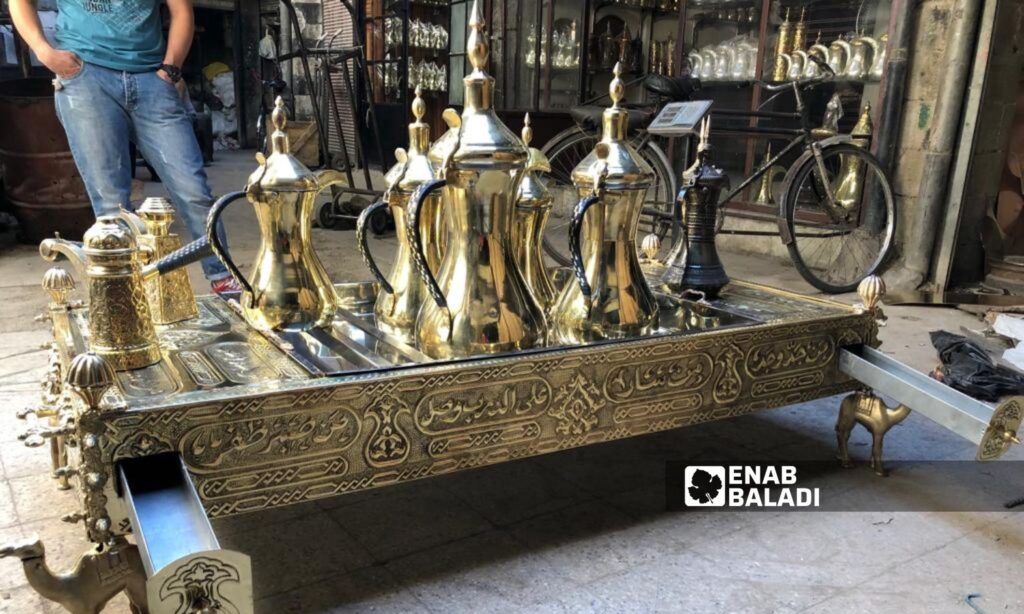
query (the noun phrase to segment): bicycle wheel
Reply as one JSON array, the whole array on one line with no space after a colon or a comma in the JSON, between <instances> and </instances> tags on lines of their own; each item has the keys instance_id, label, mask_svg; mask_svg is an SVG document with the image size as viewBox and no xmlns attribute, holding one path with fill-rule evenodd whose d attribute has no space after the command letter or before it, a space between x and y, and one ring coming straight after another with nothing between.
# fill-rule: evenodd
<instances>
[{"instance_id":1,"label":"bicycle wheel","mask_svg":"<svg viewBox=\"0 0 1024 614\"><path fill-rule=\"evenodd\" d=\"M571 178L572 171L593 149L598 139L598 135L573 127L557 135L542 149L550 160L552 169L548 176L547 186L553 198L552 210L543 238L544 251L561 266L568 266L572 263L568 246L568 231L578 196ZM672 213L676 191L676 183L669 163L660 147L652 141L647 141L637 152L654 169L655 179L647 193L637 232L639 245L641 239L649 233L656 233L664 244L674 240L676 228L668 216ZM641 139L635 138L633 144L638 144Z\"/></svg>"},{"instance_id":2,"label":"bicycle wheel","mask_svg":"<svg viewBox=\"0 0 1024 614\"><path fill-rule=\"evenodd\" d=\"M863 278L878 271L892 248L895 231L895 201L890 181L876 158L864 149L851 144L839 144L826 147L821 152L825 178L821 177L815 157L809 157L795 172L784 203L784 220L790 236L787 246L795 266L804 279L824 293L852 292ZM829 204L824 182L828 182L834 196L835 206Z\"/></svg>"}]
</instances>

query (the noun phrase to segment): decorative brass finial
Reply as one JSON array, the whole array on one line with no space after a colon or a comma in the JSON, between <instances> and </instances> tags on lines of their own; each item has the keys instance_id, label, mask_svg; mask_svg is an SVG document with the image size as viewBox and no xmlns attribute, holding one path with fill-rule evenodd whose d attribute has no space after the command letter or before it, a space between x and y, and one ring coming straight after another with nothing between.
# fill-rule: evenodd
<instances>
[{"instance_id":1,"label":"decorative brass finial","mask_svg":"<svg viewBox=\"0 0 1024 614\"><path fill-rule=\"evenodd\" d=\"M272 122L276 131L284 131L287 123L287 115L285 109L285 104L283 98L279 95L275 101L275 107L272 113Z\"/></svg>"},{"instance_id":2,"label":"decorative brass finial","mask_svg":"<svg viewBox=\"0 0 1024 614\"><path fill-rule=\"evenodd\" d=\"M871 107L870 103L865 103L861 113L856 124L851 131L851 136L858 137L870 137L873 132L873 126L871 116Z\"/></svg>"},{"instance_id":3,"label":"decorative brass finial","mask_svg":"<svg viewBox=\"0 0 1024 614\"><path fill-rule=\"evenodd\" d=\"M641 250L646 259L651 260L655 258L661 247L661 241L657 234L653 233L649 233L642 239Z\"/></svg>"},{"instance_id":4,"label":"decorative brass finial","mask_svg":"<svg viewBox=\"0 0 1024 614\"><path fill-rule=\"evenodd\" d=\"M609 94L612 101L612 108L618 108L620 102L624 96L625 92L625 85L621 78L622 72L622 67L621 62L616 62L613 69L613 74L614 76L609 85Z\"/></svg>"},{"instance_id":5,"label":"decorative brass finial","mask_svg":"<svg viewBox=\"0 0 1024 614\"><path fill-rule=\"evenodd\" d=\"M784 23L788 23L789 21L790 12L790 8L788 7L787 6L784 16Z\"/></svg>"},{"instance_id":6,"label":"decorative brass finial","mask_svg":"<svg viewBox=\"0 0 1024 614\"><path fill-rule=\"evenodd\" d=\"M425 103L422 97L422 87L418 84L415 89L415 96L412 105L412 112L415 118L416 123L422 123L422 118L424 117L426 109Z\"/></svg>"},{"instance_id":7,"label":"decorative brass finial","mask_svg":"<svg viewBox=\"0 0 1024 614\"><path fill-rule=\"evenodd\" d=\"M480 4L480 0L474 0L471 10L469 22L470 33L467 39L467 54L476 73L482 73L486 66L489 54L489 49L485 32L486 26Z\"/></svg>"},{"instance_id":8,"label":"decorative brass finial","mask_svg":"<svg viewBox=\"0 0 1024 614\"><path fill-rule=\"evenodd\" d=\"M521 134L522 139L524 144L528 147L532 139L533 133L530 121L530 116L528 111L524 118L524 122Z\"/></svg>"},{"instance_id":9,"label":"decorative brass finial","mask_svg":"<svg viewBox=\"0 0 1024 614\"><path fill-rule=\"evenodd\" d=\"M46 271L43 277L42 286L49 293L52 302L56 305L65 305L67 302L67 297L68 293L75 289L75 282L71 275L64 269L60 267L52 267Z\"/></svg>"},{"instance_id":10,"label":"decorative brass finial","mask_svg":"<svg viewBox=\"0 0 1024 614\"><path fill-rule=\"evenodd\" d=\"M110 387L115 383L115 373L113 367L104 358L92 352L76 355L69 367L67 379L69 385L86 403L91 408L97 408L102 398Z\"/></svg>"},{"instance_id":11,"label":"decorative brass finial","mask_svg":"<svg viewBox=\"0 0 1024 614\"><path fill-rule=\"evenodd\" d=\"M886 291L886 287L882 278L876 275L869 275L862 280L858 285L857 292L862 301L864 308L869 311L875 311L879 303Z\"/></svg>"}]
</instances>

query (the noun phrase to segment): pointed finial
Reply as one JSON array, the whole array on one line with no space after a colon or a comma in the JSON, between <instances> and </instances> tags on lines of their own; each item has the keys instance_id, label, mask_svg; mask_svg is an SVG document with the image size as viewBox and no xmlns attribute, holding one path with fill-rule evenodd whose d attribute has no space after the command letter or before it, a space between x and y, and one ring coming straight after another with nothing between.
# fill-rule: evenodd
<instances>
[{"instance_id":1,"label":"pointed finial","mask_svg":"<svg viewBox=\"0 0 1024 614\"><path fill-rule=\"evenodd\" d=\"M421 123L426 111L425 103L422 97L422 87L417 84L415 91L415 96L412 105L412 110L416 123Z\"/></svg>"},{"instance_id":2,"label":"pointed finial","mask_svg":"<svg viewBox=\"0 0 1024 614\"><path fill-rule=\"evenodd\" d=\"M285 104L282 97L278 96L275 101L275 107L272 113L272 122L276 131L284 131L287 121L287 115L285 109Z\"/></svg>"},{"instance_id":3,"label":"pointed finial","mask_svg":"<svg viewBox=\"0 0 1024 614\"><path fill-rule=\"evenodd\" d=\"M480 0L474 0L471 10L469 22L470 33L467 39L467 54L474 69L474 72L483 72L486 66L489 54L489 50L485 33L486 25L484 21L481 7Z\"/></svg>"},{"instance_id":4,"label":"pointed finial","mask_svg":"<svg viewBox=\"0 0 1024 614\"><path fill-rule=\"evenodd\" d=\"M524 118L524 122L521 134L524 145L528 147L532 139L533 133L531 125L529 112L527 112Z\"/></svg>"},{"instance_id":5,"label":"pointed finial","mask_svg":"<svg viewBox=\"0 0 1024 614\"><path fill-rule=\"evenodd\" d=\"M624 96L625 90L625 85L621 78L622 72L622 67L621 62L616 62L613 69L613 74L614 76L609 85L609 94L612 101L612 108L618 108L618 104Z\"/></svg>"},{"instance_id":6,"label":"pointed finial","mask_svg":"<svg viewBox=\"0 0 1024 614\"><path fill-rule=\"evenodd\" d=\"M784 19L784 22L789 22L790 10L789 6L788 8L787 6Z\"/></svg>"}]
</instances>

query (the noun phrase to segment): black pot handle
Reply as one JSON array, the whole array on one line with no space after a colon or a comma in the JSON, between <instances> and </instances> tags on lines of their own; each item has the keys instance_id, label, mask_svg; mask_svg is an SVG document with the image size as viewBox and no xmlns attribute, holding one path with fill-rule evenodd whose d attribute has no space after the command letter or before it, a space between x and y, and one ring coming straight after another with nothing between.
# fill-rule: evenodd
<instances>
[{"instance_id":1,"label":"black pot handle","mask_svg":"<svg viewBox=\"0 0 1024 614\"><path fill-rule=\"evenodd\" d=\"M161 259L143 269L144 279L152 276L165 274L198 261L212 254L209 242L206 236L187 244Z\"/></svg>"},{"instance_id":2,"label":"black pot handle","mask_svg":"<svg viewBox=\"0 0 1024 614\"><path fill-rule=\"evenodd\" d=\"M230 258L225 245L223 245L216 231L220 217L227 205L246 196L246 191L236 191L224 195L213 204L208 215L206 233L206 238L213 253L225 266L236 282L252 297L253 290L250 284Z\"/></svg>"},{"instance_id":3,"label":"black pot handle","mask_svg":"<svg viewBox=\"0 0 1024 614\"><path fill-rule=\"evenodd\" d=\"M601 199L598 195L594 194L581 199L575 207L569 229L569 246L571 254L573 269L587 306L587 319L590 315L592 290L586 276L581 249L581 235L584 216L588 209Z\"/></svg>"},{"instance_id":4,"label":"black pot handle","mask_svg":"<svg viewBox=\"0 0 1024 614\"><path fill-rule=\"evenodd\" d=\"M446 315L449 323L448 334L448 339L450 342L453 326L453 319L442 291L436 279L429 269L422 243L420 224L420 209L424 201L433 193L447 184L446 179L437 179L420 184L410 199L408 207L407 235L412 251L415 266L435 303Z\"/></svg>"},{"instance_id":5,"label":"black pot handle","mask_svg":"<svg viewBox=\"0 0 1024 614\"><path fill-rule=\"evenodd\" d=\"M380 200L367 207L360 213L356 227L356 238L359 251L363 261L380 284L382 290L389 294L394 294L394 290L375 262L369 250L367 243L367 234L366 230L372 216L388 206L384 200Z\"/></svg>"}]
</instances>

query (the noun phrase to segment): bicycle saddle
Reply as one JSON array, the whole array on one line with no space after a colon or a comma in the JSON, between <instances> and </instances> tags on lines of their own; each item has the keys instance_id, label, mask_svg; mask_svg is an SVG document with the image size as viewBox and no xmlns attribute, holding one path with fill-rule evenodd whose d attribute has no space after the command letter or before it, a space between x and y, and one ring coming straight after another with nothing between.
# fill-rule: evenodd
<instances>
[{"instance_id":1,"label":"bicycle saddle","mask_svg":"<svg viewBox=\"0 0 1024 614\"><path fill-rule=\"evenodd\" d=\"M602 115L606 107L591 105L574 107L569 111L574 122L584 131L595 132L600 130ZM627 133L631 134L649 125L653 118L653 113L640 109L627 108L628 113L627 126Z\"/></svg>"},{"instance_id":2,"label":"bicycle saddle","mask_svg":"<svg viewBox=\"0 0 1024 614\"><path fill-rule=\"evenodd\" d=\"M700 79L687 76L670 77L658 74L650 74L645 77L643 84L646 90L656 95L666 98L671 102L689 101L693 93L701 89Z\"/></svg>"}]
</instances>

